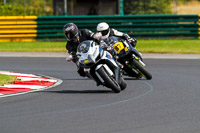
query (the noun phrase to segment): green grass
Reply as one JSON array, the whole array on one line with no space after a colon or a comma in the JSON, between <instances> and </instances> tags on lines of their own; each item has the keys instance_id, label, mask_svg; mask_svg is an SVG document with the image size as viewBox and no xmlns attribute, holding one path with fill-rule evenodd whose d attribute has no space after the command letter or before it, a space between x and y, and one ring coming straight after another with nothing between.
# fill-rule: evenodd
<instances>
[{"instance_id":1,"label":"green grass","mask_svg":"<svg viewBox=\"0 0 200 133\"><path fill-rule=\"evenodd\" d=\"M63 52L67 51L65 49L66 42L43 42L37 41L39 42L0 42L0 51L4 51L17 52Z\"/></svg>"},{"instance_id":2,"label":"green grass","mask_svg":"<svg viewBox=\"0 0 200 133\"><path fill-rule=\"evenodd\" d=\"M194 54L200 54L200 40L138 40L137 47L138 51L142 52L143 53L175 53ZM26 52L65 52L65 46L66 42L43 42L37 41L39 42L1 42L0 45L0 51L5 51Z\"/></svg>"},{"instance_id":3,"label":"green grass","mask_svg":"<svg viewBox=\"0 0 200 133\"><path fill-rule=\"evenodd\" d=\"M145 53L175 53L192 54L200 54L200 40L138 40L137 49L142 52Z\"/></svg>"},{"instance_id":4,"label":"green grass","mask_svg":"<svg viewBox=\"0 0 200 133\"><path fill-rule=\"evenodd\" d=\"M17 80L17 77L8 75L0 74L0 86L3 86L1 85L12 83L16 80Z\"/></svg>"}]
</instances>

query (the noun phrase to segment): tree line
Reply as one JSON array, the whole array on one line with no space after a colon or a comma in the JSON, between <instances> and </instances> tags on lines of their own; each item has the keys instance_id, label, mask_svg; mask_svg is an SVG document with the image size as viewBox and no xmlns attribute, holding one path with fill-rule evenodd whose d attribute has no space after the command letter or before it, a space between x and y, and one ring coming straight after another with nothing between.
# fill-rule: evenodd
<instances>
[{"instance_id":1,"label":"tree line","mask_svg":"<svg viewBox=\"0 0 200 133\"><path fill-rule=\"evenodd\" d=\"M124 14L170 14L171 12L171 1L169 0L125 0L124 3Z\"/></svg>"},{"instance_id":2,"label":"tree line","mask_svg":"<svg viewBox=\"0 0 200 133\"><path fill-rule=\"evenodd\" d=\"M3 16L23 16L27 15L28 16L32 15L41 16L46 16L53 15L52 1L48 0L6 0L6 3L5 3L2 1L4 0L0 1L0 15Z\"/></svg>"},{"instance_id":3,"label":"tree line","mask_svg":"<svg viewBox=\"0 0 200 133\"><path fill-rule=\"evenodd\" d=\"M6 0L6 3L2 2L4 1L2 0L0 2L0 15L3 16L23 16L28 15L45 16L49 16L53 15L53 5L52 0ZM172 5L175 1L176 4L180 2L182 2L182 3L191 1L193 0L124 0L124 4L123 2L124 8L124 14L171 14L172 12ZM196 0L199 1L200 1L200 0Z\"/></svg>"}]
</instances>

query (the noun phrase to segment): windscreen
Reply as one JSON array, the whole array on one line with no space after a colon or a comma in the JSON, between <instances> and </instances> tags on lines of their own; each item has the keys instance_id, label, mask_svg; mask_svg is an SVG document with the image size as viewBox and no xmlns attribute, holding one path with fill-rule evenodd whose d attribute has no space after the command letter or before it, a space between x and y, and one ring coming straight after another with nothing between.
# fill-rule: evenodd
<instances>
[{"instance_id":1,"label":"windscreen","mask_svg":"<svg viewBox=\"0 0 200 133\"><path fill-rule=\"evenodd\" d=\"M81 43L80 43L77 49L77 51L83 53L87 53L90 47L91 43L90 41L85 41Z\"/></svg>"},{"instance_id":2,"label":"windscreen","mask_svg":"<svg viewBox=\"0 0 200 133\"><path fill-rule=\"evenodd\" d=\"M120 41L120 38L118 37L112 36L108 38L107 42L112 45Z\"/></svg>"}]
</instances>

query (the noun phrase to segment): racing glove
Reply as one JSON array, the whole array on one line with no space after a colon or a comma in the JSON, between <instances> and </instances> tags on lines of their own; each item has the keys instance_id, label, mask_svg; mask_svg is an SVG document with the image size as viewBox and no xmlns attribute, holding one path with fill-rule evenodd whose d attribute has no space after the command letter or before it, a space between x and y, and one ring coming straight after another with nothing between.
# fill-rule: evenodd
<instances>
[{"instance_id":1,"label":"racing glove","mask_svg":"<svg viewBox=\"0 0 200 133\"><path fill-rule=\"evenodd\" d=\"M135 49L137 41L137 40L133 38L129 38L128 41Z\"/></svg>"},{"instance_id":2,"label":"racing glove","mask_svg":"<svg viewBox=\"0 0 200 133\"><path fill-rule=\"evenodd\" d=\"M99 31L98 33L94 34L93 38L97 39L98 40L103 40L101 39L102 35Z\"/></svg>"},{"instance_id":3,"label":"racing glove","mask_svg":"<svg viewBox=\"0 0 200 133\"><path fill-rule=\"evenodd\" d=\"M128 34L124 34L124 37L135 49L137 41L135 38L131 38Z\"/></svg>"},{"instance_id":4,"label":"racing glove","mask_svg":"<svg viewBox=\"0 0 200 133\"><path fill-rule=\"evenodd\" d=\"M72 55L70 55L66 57L66 60L69 62L73 60L73 59Z\"/></svg>"}]
</instances>

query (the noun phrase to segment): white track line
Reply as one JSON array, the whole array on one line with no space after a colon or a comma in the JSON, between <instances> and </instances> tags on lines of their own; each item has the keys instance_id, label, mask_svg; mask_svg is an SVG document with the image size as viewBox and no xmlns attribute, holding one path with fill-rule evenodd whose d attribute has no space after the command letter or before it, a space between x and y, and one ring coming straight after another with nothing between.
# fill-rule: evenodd
<instances>
[{"instance_id":1,"label":"white track line","mask_svg":"<svg viewBox=\"0 0 200 133\"><path fill-rule=\"evenodd\" d=\"M39 89L44 88L44 86L32 85L20 85L10 84L8 85L0 86L1 87L15 88L26 88L35 89Z\"/></svg>"},{"instance_id":2,"label":"white track line","mask_svg":"<svg viewBox=\"0 0 200 133\"><path fill-rule=\"evenodd\" d=\"M34 78L22 77L17 77L17 78L22 80L20 81L29 81L33 80L46 81L53 82L57 82L57 80L52 79L48 79L38 78Z\"/></svg>"}]
</instances>

